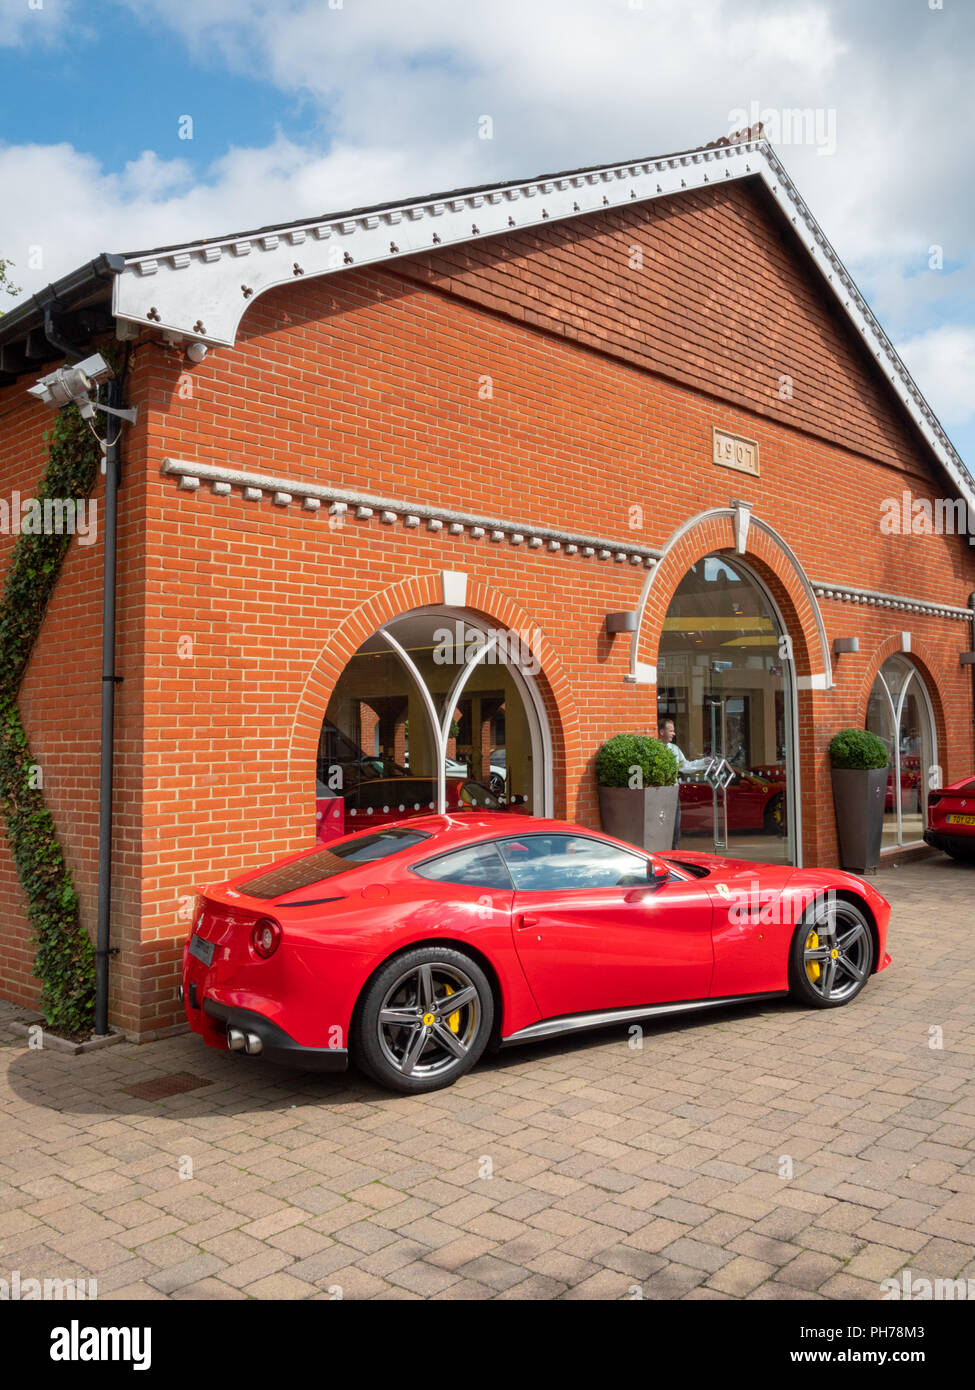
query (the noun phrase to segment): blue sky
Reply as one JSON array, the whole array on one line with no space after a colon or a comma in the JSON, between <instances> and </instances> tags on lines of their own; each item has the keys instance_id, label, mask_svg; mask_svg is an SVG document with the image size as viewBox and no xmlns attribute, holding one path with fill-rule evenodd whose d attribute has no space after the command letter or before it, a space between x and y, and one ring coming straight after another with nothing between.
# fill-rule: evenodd
<instances>
[{"instance_id":1,"label":"blue sky","mask_svg":"<svg viewBox=\"0 0 975 1390\"><path fill-rule=\"evenodd\" d=\"M814 108L834 139L783 142L778 151L971 468L975 457L975 222L971 170L975 141L969 110L970 56L975 49L975 6L947 0L857 0L507 0L93 0L0 0L0 252L17 262L12 278L30 292L102 250L129 250L455 186L686 148L728 132L738 111ZM192 117L192 139L179 139L180 117ZM478 138L483 115L493 120L493 139Z\"/></svg>"},{"instance_id":2,"label":"blue sky","mask_svg":"<svg viewBox=\"0 0 975 1390\"><path fill-rule=\"evenodd\" d=\"M19 52L0 49L0 137L4 144L55 144L66 139L96 154L104 171L120 173L133 156L146 149L175 153L188 161L196 178L205 178L208 166L234 144L268 144L280 128L301 141L329 140L327 111L320 111L306 93L284 93L268 80L231 70L220 55L190 54L181 35L140 21L127 7L108 3L87 8L110 18L110 26L80 25L72 44L28 45ZM193 139L176 143L179 126L173 114L194 116ZM98 96L96 89L100 73L110 84L110 91Z\"/></svg>"}]
</instances>

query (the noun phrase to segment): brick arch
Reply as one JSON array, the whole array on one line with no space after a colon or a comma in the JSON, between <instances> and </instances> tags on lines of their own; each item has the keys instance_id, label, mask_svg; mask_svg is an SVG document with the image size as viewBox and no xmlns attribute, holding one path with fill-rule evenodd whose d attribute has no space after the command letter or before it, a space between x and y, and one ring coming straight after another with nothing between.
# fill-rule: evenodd
<instances>
[{"instance_id":1,"label":"brick arch","mask_svg":"<svg viewBox=\"0 0 975 1390\"><path fill-rule=\"evenodd\" d=\"M314 766L323 716L332 693L350 658L380 626L417 608L444 606L440 571L406 579L370 597L344 619L318 657L306 681L294 716L289 751L290 762ZM532 651L542 669L532 677L550 731L554 815L564 817L567 809L566 764L579 762L582 746L577 710L571 687L553 644L527 611L497 588L470 578L462 611L503 628L525 633L539 631L539 641Z\"/></svg>"},{"instance_id":2,"label":"brick arch","mask_svg":"<svg viewBox=\"0 0 975 1390\"><path fill-rule=\"evenodd\" d=\"M751 568L773 596L792 640L796 676L825 675L827 685L831 679L829 647L819 610L810 584L794 554L776 533L759 519L751 517L744 554L736 553L733 508L705 512L675 533L645 584L634 647L634 658L655 667L665 618L676 590L692 565L710 554L722 554Z\"/></svg>"},{"instance_id":3,"label":"brick arch","mask_svg":"<svg viewBox=\"0 0 975 1390\"><path fill-rule=\"evenodd\" d=\"M940 692L934 672L938 669L939 660L936 654L930 651L923 642L918 643L912 634L910 652L902 652L900 634L894 634L878 644L870 656L868 670L861 684L857 702L859 724L865 728L871 688L884 662L892 655L902 655L917 668L925 687L934 717L936 735L940 758L947 747L947 729L944 710Z\"/></svg>"}]
</instances>

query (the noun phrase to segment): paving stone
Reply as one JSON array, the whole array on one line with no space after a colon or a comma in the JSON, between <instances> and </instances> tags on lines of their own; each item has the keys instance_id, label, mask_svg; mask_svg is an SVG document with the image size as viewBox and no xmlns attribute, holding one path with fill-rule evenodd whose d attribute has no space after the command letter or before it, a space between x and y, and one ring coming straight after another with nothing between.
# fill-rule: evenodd
<instances>
[{"instance_id":1,"label":"paving stone","mask_svg":"<svg viewBox=\"0 0 975 1390\"><path fill-rule=\"evenodd\" d=\"M851 1277L858 1278L872 1279L878 1282L911 1264L910 1252L876 1244L865 1247L847 1264L844 1272Z\"/></svg>"},{"instance_id":2,"label":"paving stone","mask_svg":"<svg viewBox=\"0 0 975 1390\"><path fill-rule=\"evenodd\" d=\"M843 1261L822 1252L806 1250L779 1269L773 1277L777 1281L811 1292L815 1291L829 1278L843 1271Z\"/></svg>"},{"instance_id":3,"label":"paving stone","mask_svg":"<svg viewBox=\"0 0 975 1390\"><path fill-rule=\"evenodd\" d=\"M215 1256L200 1253L180 1264L157 1270L146 1277L146 1282L163 1293L172 1293L187 1284L195 1283L225 1269L224 1262Z\"/></svg>"},{"instance_id":4,"label":"paving stone","mask_svg":"<svg viewBox=\"0 0 975 1390\"><path fill-rule=\"evenodd\" d=\"M707 1281L709 1287L739 1298L745 1297L756 1288L770 1279L776 1271L776 1266L744 1256L737 1256L712 1274Z\"/></svg>"},{"instance_id":5,"label":"paving stone","mask_svg":"<svg viewBox=\"0 0 975 1390\"><path fill-rule=\"evenodd\" d=\"M800 1253L800 1246L783 1242L754 1231L749 1231L734 1238L729 1244L729 1250L778 1266L782 1265Z\"/></svg>"},{"instance_id":6,"label":"paving stone","mask_svg":"<svg viewBox=\"0 0 975 1390\"><path fill-rule=\"evenodd\" d=\"M708 1277L705 1271L677 1263L671 1262L644 1282L643 1286L644 1298L656 1300L668 1300L681 1298L692 1289L704 1283Z\"/></svg>"},{"instance_id":7,"label":"paving stone","mask_svg":"<svg viewBox=\"0 0 975 1390\"><path fill-rule=\"evenodd\" d=\"M389 1283L400 1286L427 1297L441 1293L457 1282L457 1275L424 1261L414 1261L390 1272L387 1277Z\"/></svg>"}]
</instances>

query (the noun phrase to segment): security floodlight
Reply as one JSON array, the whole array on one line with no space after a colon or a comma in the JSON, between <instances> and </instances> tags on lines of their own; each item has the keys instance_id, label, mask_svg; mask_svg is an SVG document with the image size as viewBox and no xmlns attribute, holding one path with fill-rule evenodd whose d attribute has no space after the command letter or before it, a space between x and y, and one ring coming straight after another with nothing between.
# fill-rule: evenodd
<instances>
[{"instance_id":1,"label":"security floodlight","mask_svg":"<svg viewBox=\"0 0 975 1390\"><path fill-rule=\"evenodd\" d=\"M45 404L58 409L73 402L78 405L82 419L94 419L96 408L134 423L136 416L135 410L120 410L90 400L90 393L102 382L112 377L113 373L111 368L101 355L96 353L76 364L59 368L38 380L35 386L28 388L29 393Z\"/></svg>"}]
</instances>

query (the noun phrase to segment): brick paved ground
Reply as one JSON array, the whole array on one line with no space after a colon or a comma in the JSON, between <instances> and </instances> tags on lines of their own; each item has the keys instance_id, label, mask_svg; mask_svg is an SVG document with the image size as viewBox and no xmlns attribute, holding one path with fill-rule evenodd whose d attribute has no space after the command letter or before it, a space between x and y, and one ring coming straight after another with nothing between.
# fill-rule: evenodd
<instances>
[{"instance_id":1,"label":"brick paved ground","mask_svg":"<svg viewBox=\"0 0 975 1390\"><path fill-rule=\"evenodd\" d=\"M975 871L940 858L884 873L877 882L895 905L890 940L895 965L848 1008L824 1014L778 1004L651 1026L637 1051L622 1028L486 1060L456 1087L420 1100L390 1097L356 1076L320 1079L213 1052L188 1035L140 1047L124 1043L81 1058L28 1050L8 1026L18 1011L0 1006L0 1277L96 1277L100 1298L332 1298L406 1298L477 1299L626 1298L877 1299L880 1281L909 1267L917 1277L975 1277ZM166 1099L137 1099L125 1087L178 1072L212 1083Z\"/></svg>"}]
</instances>

